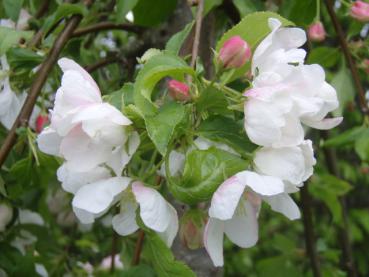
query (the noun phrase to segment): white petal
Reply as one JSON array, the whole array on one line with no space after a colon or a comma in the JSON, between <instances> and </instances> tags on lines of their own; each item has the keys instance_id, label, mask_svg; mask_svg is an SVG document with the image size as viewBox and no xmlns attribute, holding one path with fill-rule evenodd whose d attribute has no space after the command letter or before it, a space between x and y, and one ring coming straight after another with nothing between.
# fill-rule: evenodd
<instances>
[{"instance_id":1,"label":"white petal","mask_svg":"<svg viewBox=\"0 0 369 277\"><path fill-rule=\"evenodd\" d=\"M242 195L246 186L246 182L240 182L240 179L235 176L232 176L221 184L215 192L213 196L211 201L211 205L209 209L209 216L212 217L224 220L231 219L234 213Z\"/></svg>"},{"instance_id":2,"label":"white petal","mask_svg":"<svg viewBox=\"0 0 369 277\"><path fill-rule=\"evenodd\" d=\"M178 217L177 212L174 207L172 207L169 203L168 205L170 212L170 220L166 230L163 232L159 232L158 234L166 244L170 248L172 244L178 231L179 225L178 221Z\"/></svg>"},{"instance_id":3,"label":"white petal","mask_svg":"<svg viewBox=\"0 0 369 277\"><path fill-rule=\"evenodd\" d=\"M169 159L169 170L171 174L171 176L173 176L177 175L183 171L185 160L185 155L175 150L174 150L170 152ZM165 161L160 168L160 169L158 172L159 175L164 177L166 176L165 167Z\"/></svg>"},{"instance_id":4,"label":"white petal","mask_svg":"<svg viewBox=\"0 0 369 277\"><path fill-rule=\"evenodd\" d=\"M257 216L259 207L255 207L250 201L241 200L240 205L236 213L232 218L224 222L225 229L225 233L232 242L241 247L246 248L251 247L255 245L258 239L258 227Z\"/></svg>"},{"instance_id":5,"label":"white petal","mask_svg":"<svg viewBox=\"0 0 369 277\"><path fill-rule=\"evenodd\" d=\"M125 199L126 201L121 201L121 208L120 213L114 216L112 220L112 224L115 231L119 234L123 236L126 236L131 234L135 232L139 227L137 224L136 220L136 216L137 204L132 201L128 201L129 200Z\"/></svg>"},{"instance_id":6,"label":"white petal","mask_svg":"<svg viewBox=\"0 0 369 277\"><path fill-rule=\"evenodd\" d=\"M104 179L111 177L109 170L103 167L97 167L85 172L78 172L71 170L64 164L58 168L57 173L58 181L62 182L62 186L65 191L75 194L81 187L89 183Z\"/></svg>"},{"instance_id":7,"label":"white petal","mask_svg":"<svg viewBox=\"0 0 369 277\"><path fill-rule=\"evenodd\" d=\"M214 265L218 267L223 266L224 262L223 255L223 248L224 226L224 222L220 220L213 218L209 218L209 219L205 227L204 234L204 245Z\"/></svg>"},{"instance_id":8,"label":"white petal","mask_svg":"<svg viewBox=\"0 0 369 277\"><path fill-rule=\"evenodd\" d=\"M263 198L271 207L273 211L279 212L283 214L288 218L291 220L294 220L300 218L300 212L298 207L291 197L286 193L276 195L267 197L268 196L264 196Z\"/></svg>"},{"instance_id":9,"label":"white petal","mask_svg":"<svg viewBox=\"0 0 369 277\"><path fill-rule=\"evenodd\" d=\"M73 208L77 216L82 223L87 224L92 223L95 218L105 213L116 200L120 193L125 190L131 181L131 178L121 177L114 177L108 179L95 182L84 186L78 190L74 197L72 202Z\"/></svg>"},{"instance_id":10,"label":"white petal","mask_svg":"<svg viewBox=\"0 0 369 277\"><path fill-rule=\"evenodd\" d=\"M272 176L268 176L260 175L254 172L250 171L244 171L237 173L235 176L238 178L239 182L249 187L255 192L259 194L269 196L278 194L284 192L284 183L278 178Z\"/></svg>"},{"instance_id":11,"label":"white petal","mask_svg":"<svg viewBox=\"0 0 369 277\"><path fill-rule=\"evenodd\" d=\"M18 217L19 215L19 220L20 224L31 224L43 226L45 224L43 218L37 213L30 210L20 209L19 212Z\"/></svg>"},{"instance_id":12,"label":"white petal","mask_svg":"<svg viewBox=\"0 0 369 277\"><path fill-rule=\"evenodd\" d=\"M47 127L38 135L37 139L37 143L40 150L45 153L48 154L56 156L60 156L60 146L62 138L58 135L56 131L49 127Z\"/></svg>"},{"instance_id":13,"label":"white petal","mask_svg":"<svg viewBox=\"0 0 369 277\"><path fill-rule=\"evenodd\" d=\"M306 125L316 129L323 130L328 130L333 128L337 126L343 121L343 117L337 117L333 118L327 118L317 122L311 121L304 119L303 122Z\"/></svg>"},{"instance_id":14,"label":"white petal","mask_svg":"<svg viewBox=\"0 0 369 277\"><path fill-rule=\"evenodd\" d=\"M67 58L62 58L58 60L58 64L64 73L65 73L68 71L75 71L82 75L83 77L95 91L94 92L100 96L100 92L98 87L96 83L87 71L82 68L82 67L72 60Z\"/></svg>"},{"instance_id":15,"label":"white petal","mask_svg":"<svg viewBox=\"0 0 369 277\"><path fill-rule=\"evenodd\" d=\"M170 222L171 216L171 210L169 205L159 192L154 189L145 186L139 182L134 182L132 185L132 191L136 199L140 206L140 215L145 225L155 231L160 232L164 232L167 228Z\"/></svg>"}]
</instances>

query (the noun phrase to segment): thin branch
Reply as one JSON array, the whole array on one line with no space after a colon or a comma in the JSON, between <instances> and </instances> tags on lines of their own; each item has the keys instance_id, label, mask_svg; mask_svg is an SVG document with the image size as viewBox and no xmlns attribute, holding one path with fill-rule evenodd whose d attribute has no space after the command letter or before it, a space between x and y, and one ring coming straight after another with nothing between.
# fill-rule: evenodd
<instances>
[{"instance_id":1,"label":"thin branch","mask_svg":"<svg viewBox=\"0 0 369 277\"><path fill-rule=\"evenodd\" d=\"M143 230L140 230L138 236L135 249L134 256L132 260L132 266L137 265L139 264L141 252L142 252L142 248L145 234Z\"/></svg>"},{"instance_id":2,"label":"thin branch","mask_svg":"<svg viewBox=\"0 0 369 277\"><path fill-rule=\"evenodd\" d=\"M333 6L332 0L324 0L329 14L336 32L344 55L347 63L351 72L356 89L358 93L360 106L363 113L365 114L369 114L369 111L365 96L365 91L360 80L358 70L356 66L355 61L352 57L346 40L344 32L335 12Z\"/></svg>"},{"instance_id":3,"label":"thin branch","mask_svg":"<svg viewBox=\"0 0 369 277\"><path fill-rule=\"evenodd\" d=\"M118 240L118 235L114 230L113 232L112 240L111 255L111 260L110 269L110 273L114 273L115 269L115 259L116 251L116 247Z\"/></svg>"},{"instance_id":4,"label":"thin branch","mask_svg":"<svg viewBox=\"0 0 369 277\"><path fill-rule=\"evenodd\" d=\"M30 89L24 104L12 128L7 135L1 147L0 152L0 168L2 166L16 141L17 136L16 131L18 127L23 126L27 126L38 96L52 68L56 62L58 58L60 53L70 38L73 32L76 28L80 22L82 18L80 15L73 15L70 19L66 24L64 29L59 35L55 41L53 46L50 51L47 57L40 67Z\"/></svg>"},{"instance_id":5,"label":"thin branch","mask_svg":"<svg viewBox=\"0 0 369 277\"><path fill-rule=\"evenodd\" d=\"M44 0L43 2L37 11L35 15L35 18L39 19L40 18L48 11L51 0Z\"/></svg>"},{"instance_id":6,"label":"thin branch","mask_svg":"<svg viewBox=\"0 0 369 277\"><path fill-rule=\"evenodd\" d=\"M201 32L202 18L204 7L204 0L199 0L198 7L197 6L196 22L194 39L192 48L191 67L194 67L195 65L199 50L200 34Z\"/></svg>"},{"instance_id":7,"label":"thin branch","mask_svg":"<svg viewBox=\"0 0 369 277\"><path fill-rule=\"evenodd\" d=\"M91 33L100 32L98 31L115 30L122 30L135 33L141 33L144 29L142 27L127 23L123 23L119 24L111 22L101 22L85 27L78 28L73 34L73 37L77 37L85 35Z\"/></svg>"},{"instance_id":8,"label":"thin branch","mask_svg":"<svg viewBox=\"0 0 369 277\"><path fill-rule=\"evenodd\" d=\"M357 277L357 271L355 265L351 243L349 233L349 228L347 210L345 198L341 197L339 200L342 208L342 212L343 226L338 226L339 230L340 241L342 245L344 264L344 266L347 272L349 277ZM339 178L340 178L340 174L337 162L336 152L331 148L324 147L323 150L326 162L329 172ZM329 133L326 131L321 131L321 135L325 140L329 138Z\"/></svg>"},{"instance_id":9,"label":"thin branch","mask_svg":"<svg viewBox=\"0 0 369 277\"><path fill-rule=\"evenodd\" d=\"M311 198L308 191L307 184L301 188L301 203L302 207L303 219L305 238L306 249L309 256L312 269L314 277L319 277L321 276L319 259L316 250L316 240L314 232L312 209Z\"/></svg>"},{"instance_id":10,"label":"thin branch","mask_svg":"<svg viewBox=\"0 0 369 277\"><path fill-rule=\"evenodd\" d=\"M86 71L90 73L98 69L114 63L125 63L126 61L122 58L119 57L115 55L114 56L110 56L98 61L98 62L95 63L87 66L85 66Z\"/></svg>"}]
</instances>

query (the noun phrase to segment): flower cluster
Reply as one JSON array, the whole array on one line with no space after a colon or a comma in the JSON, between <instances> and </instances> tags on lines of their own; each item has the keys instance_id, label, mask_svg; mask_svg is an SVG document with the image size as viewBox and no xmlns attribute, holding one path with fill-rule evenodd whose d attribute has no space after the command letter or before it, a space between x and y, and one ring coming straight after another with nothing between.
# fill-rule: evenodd
<instances>
[{"instance_id":1,"label":"flower cluster","mask_svg":"<svg viewBox=\"0 0 369 277\"><path fill-rule=\"evenodd\" d=\"M251 141L260 147L255 151L252 169L240 172L226 180L213 195L209 212L209 219L204 231L204 244L215 266L223 266L223 237L225 233L232 242L241 247L250 247L256 244L258 237L258 225L257 218L263 200L269 204L273 210L281 213L292 220L300 217L299 209L289 194L296 192L313 173L315 162L311 140L304 140L304 130L301 124L318 129L329 129L335 127L341 122L343 118L325 118L329 112L339 107L335 89L326 82L324 71L319 65L305 65L304 60L306 53L303 49L299 49L306 41L306 36L304 30L297 28L282 28L279 20L270 17L269 22L271 32L258 46L253 56L252 63L252 73L254 77L251 89L245 92L247 99L244 104L245 128L247 134Z\"/></svg>"},{"instance_id":2,"label":"flower cluster","mask_svg":"<svg viewBox=\"0 0 369 277\"><path fill-rule=\"evenodd\" d=\"M113 217L112 223L115 230L122 235L128 235L139 229L136 220L136 211L139 204L141 218L145 225L158 232L170 246L178 229L178 221L176 211L156 190L146 187L141 183L133 180L123 175L123 170L139 146L140 141L138 133L129 126L133 123L113 106L103 102L99 88L90 75L81 67L70 59L63 58L57 61L64 74L61 81L61 85L56 94L54 107L51 111L51 125L44 129L38 137L38 147L45 153L63 158L64 162L57 171L57 176L64 190L74 194L72 205L77 218L84 224L92 224L97 217L102 215L113 205L120 201L120 213Z\"/></svg>"}]
</instances>

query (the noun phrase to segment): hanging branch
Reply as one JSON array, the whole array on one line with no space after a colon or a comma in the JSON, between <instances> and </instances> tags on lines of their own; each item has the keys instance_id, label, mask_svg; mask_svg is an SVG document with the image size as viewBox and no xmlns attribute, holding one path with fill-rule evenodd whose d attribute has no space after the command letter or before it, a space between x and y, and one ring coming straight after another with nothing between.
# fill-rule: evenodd
<instances>
[{"instance_id":1,"label":"hanging branch","mask_svg":"<svg viewBox=\"0 0 369 277\"><path fill-rule=\"evenodd\" d=\"M114 63L126 63L126 60L116 55L112 55L114 56L110 56L96 62L96 63L86 66L85 67L86 71L90 73L98 69Z\"/></svg>"},{"instance_id":2,"label":"hanging branch","mask_svg":"<svg viewBox=\"0 0 369 277\"><path fill-rule=\"evenodd\" d=\"M301 198L301 202L303 218L304 229L306 249L309 256L312 269L314 277L319 277L321 276L319 259L316 250L316 240L314 232L312 209L311 198L306 183L306 185L302 187L300 192Z\"/></svg>"},{"instance_id":3,"label":"hanging branch","mask_svg":"<svg viewBox=\"0 0 369 277\"><path fill-rule=\"evenodd\" d=\"M199 50L199 46L201 29L202 21L202 17L204 6L204 0L199 0L197 10L196 19L195 32L193 44L192 48L191 67L194 67L195 65Z\"/></svg>"},{"instance_id":4,"label":"hanging branch","mask_svg":"<svg viewBox=\"0 0 369 277\"><path fill-rule=\"evenodd\" d=\"M78 28L73 34L72 37L77 37L85 35L91 33L95 33L100 31L113 30L122 30L134 33L141 33L144 29L142 27L127 23L123 23L119 24L111 22L101 22L85 27Z\"/></svg>"},{"instance_id":5,"label":"hanging branch","mask_svg":"<svg viewBox=\"0 0 369 277\"><path fill-rule=\"evenodd\" d=\"M80 15L73 15L70 19L66 24L64 29L59 35L55 41L47 57L43 63L42 63L32 84L24 104L12 128L7 135L1 147L0 152L0 168L2 166L16 141L17 136L16 131L18 127L23 126L27 126L38 96L52 68L56 62L58 58L60 53L70 38L73 32L76 28L80 22L82 18Z\"/></svg>"},{"instance_id":6,"label":"hanging branch","mask_svg":"<svg viewBox=\"0 0 369 277\"><path fill-rule=\"evenodd\" d=\"M333 4L332 0L325 0L325 3L332 22L339 40L339 44L340 44L347 63L351 72L352 77L359 97L359 101L361 109L364 114L369 114L369 109L365 97L365 93L364 89L360 80L359 74L354 60L351 55L345 36L344 32L340 24L336 14L333 8Z\"/></svg>"}]
</instances>

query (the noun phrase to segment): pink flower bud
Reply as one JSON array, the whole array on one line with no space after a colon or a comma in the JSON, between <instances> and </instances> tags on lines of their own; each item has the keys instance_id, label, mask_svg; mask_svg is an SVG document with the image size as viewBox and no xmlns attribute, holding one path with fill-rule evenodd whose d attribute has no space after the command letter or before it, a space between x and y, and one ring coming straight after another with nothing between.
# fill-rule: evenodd
<instances>
[{"instance_id":1,"label":"pink flower bud","mask_svg":"<svg viewBox=\"0 0 369 277\"><path fill-rule=\"evenodd\" d=\"M325 40L326 34L323 24L320 22L316 22L309 26L308 32L308 36L311 41L313 41L320 42Z\"/></svg>"},{"instance_id":2,"label":"pink flower bud","mask_svg":"<svg viewBox=\"0 0 369 277\"><path fill-rule=\"evenodd\" d=\"M204 228L206 224L207 218L206 214L200 210L188 210L182 217L180 221L180 227L179 234L181 242L188 248L194 250L203 247L203 234Z\"/></svg>"},{"instance_id":3,"label":"pink flower bud","mask_svg":"<svg viewBox=\"0 0 369 277\"><path fill-rule=\"evenodd\" d=\"M369 3L364 2L359 0L354 2L351 7L350 15L354 18L362 22L368 22L369 20Z\"/></svg>"},{"instance_id":4,"label":"pink flower bud","mask_svg":"<svg viewBox=\"0 0 369 277\"><path fill-rule=\"evenodd\" d=\"M41 114L36 118L36 126L35 128L37 133L41 133L41 132L49 123L49 119L47 115Z\"/></svg>"},{"instance_id":5,"label":"pink flower bud","mask_svg":"<svg viewBox=\"0 0 369 277\"><path fill-rule=\"evenodd\" d=\"M187 101L191 99L191 95L189 93L189 87L187 84L180 82L176 80L170 80L168 83L168 88L170 96L175 100L180 101Z\"/></svg>"},{"instance_id":6,"label":"pink flower bud","mask_svg":"<svg viewBox=\"0 0 369 277\"><path fill-rule=\"evenodd\" d=\"M237 36L233 36L224 43L222 48L220 49L219 58L220 61L225 68L237 68L241 67L250 59L251 55L251 50L249 46L246 41L244 41L241 37Z\"/></svg>"}]
</instances>

